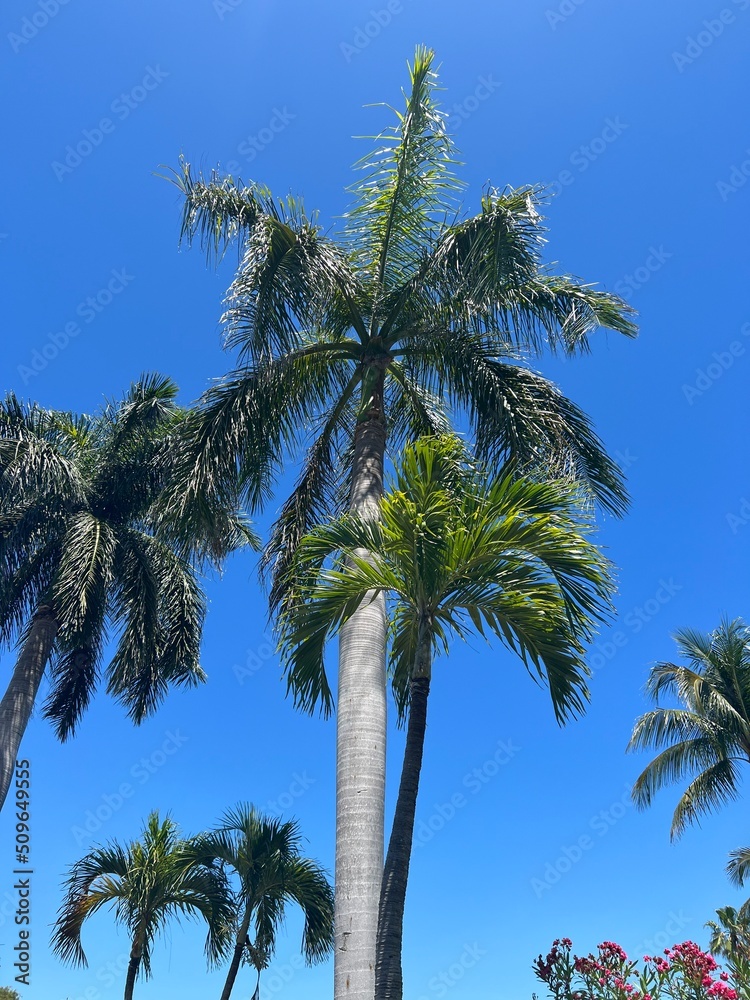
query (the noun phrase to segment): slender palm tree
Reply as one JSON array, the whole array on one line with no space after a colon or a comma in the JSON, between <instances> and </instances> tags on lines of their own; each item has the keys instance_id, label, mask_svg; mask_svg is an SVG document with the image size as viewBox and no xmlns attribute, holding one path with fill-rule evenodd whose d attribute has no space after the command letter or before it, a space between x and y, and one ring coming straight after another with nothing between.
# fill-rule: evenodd
<instances>
[{"instance_id":1,"label":"slender palm tree","mask_svg":"<svg viewBox=\"0 0 750 1000\"><path fill-rule=\"evenodd\" d=\"M21 646L11 680L0 704L0 807L6 798L18 752L46 668L50 666L52 687L44 709L62 741L71 736L97 685L104 649L111 632L118 640L106 672L107 686L137 724L156 708L171 684L194 685L204 678L198 659L205 604L196 571L202 562L218 560L254 537L235 507L208 497L199 513L192 506L191 532L186 533L187 515L179 522L169 514L169 498L176 488L174 451L186 417L175 404L176 386L166 378L150 375L133 385L120 404L111 404L93 418L24 405L11 394L0 405L0 641Z\"/></svg>"},{"instance_id":2,"label":"slender palm tree","mask_svg":"<svg viewBox=\"0 0 750 1000\"><path fill-rule=\"evenodd\" d=\"M149 816L141 839L123 846L115 842L96 847L73 865L65 884L65 894L52 935L53 950L63 961L80 965L88 965L81 941L82 926L88 917L107 906L114 909L116 922L125 926L130 934L131 948L124 994L125 1000L132 1000L135 982L140 975L150 978L153 943L173 919L203 918L208 926L205 949L209 964L215 964L226 954L232 911L228 887L220 867L197 863L188 841L181 838L174 822L169 818L161 820L155 811Z\"/></svg>"},{"instance_id":3,"label":"slender palm tree","mask_svg":"<svg viewBox=\"0 0 750 1000\"><path fill-rule=\"evenodd\" d=\"M391 492L383 499L376 522L352 513L312 532L297 549L301 599L281 619L282 646L289 683L305 709L330 708L323 656L326 640L341 630L363 600L386 594L391 614L390 672L400 715L408 718L404 763L380 895L375 1000L400 1000L403 994L401 959L404 909L434 653L448 650L451 636L466 638L472 632L502 640L521 660L534 677L548 684L554 711L560 724L583 710L587 696L584 646L596 621L607 611L611 585L608 564L588 538L589 525L580 504L580 490L569 481L546 483L504 474L491 478L469 461L457 437L424 438L406 449Z\"/></svg>"},{"instance_id":4,"label":"slender palm tree","mask_svg":"<svg viewBox=\"0 0 750 1000\"><path fill-rule=\"evenodd\" d=\"M242 258L228 296L228 346L240 348L239 366L205 395L196 421L190 473L197 490L239 480L253 506L264 502L286 454L302 455L299 484L283 506L264 556L274 609L295 600L294 580L289 568L298 540L312 527L348 507L364 516L377 517L386 451L422 434L446 431L448 410L466 415L480 456L489 461L546 462L553 473L575 473L605 508L621 513L627 500L620 471L609 458L585 414L525 362L547 349L571 355L590 349L590 335L601 326L633 337L629 307L619 298L545 267L541 255L544 242L539 189L486 190L478 215L462 216L452 169L457 156L435 98L436 79L433 52L418 47L410 71L410 89L394 126L376 138L375 151L359 164L362 173L339 241L325 234L296 198L279 201L260 185L246 186L230 177L195 177L184 160L175 177L184 197L183 238L201 240L210 255L220 255L237 239ZM371 1000L379 888L382 874L386 712L384 654L387 628L382 601L370 601L348 621L340 636L337 727L337 798L335 994L338 1000Z\"/></svg>"},{"instance_id":5,"label":"slender palm tree","mask_svg":"<svg viewBox=\"0 0 750 1000\"><path fill-rule=\"evenodd\" d=\"M229 1000L243 960L255 969L258 979L257 991L262 970L267 967L274 953L276 933L283 921L288 903L296 903L302 910L305 918L302 945L306 960L311 963L324 959L333 948L333 891L323 869L314 861L301 855L301 836L296 821L284 821L262 814L250 805L242 803L225 814L218 828L195 839L190 850L198 862L223 866L234 886L234 946L221 1000Z\"/></svg>"},{"instance_id":6,"label":"slender palm tree","mask_svg":"<svg viewBox=\"0 0 750 1000\"><path fill-rule=\"evenodd\" d=\"M730 621L725 619L713 633L704 634L692 629L680 629L675 636L678 651L688 662L688 667L664 661L653 667L647 683L647 691L657 704L663 696L678 700L680 707L658 707L637 719L628 747L632 751L655 749L660 751L639 776L633 788L633 799L641 809L650 805L656 792L666 785L691 778L673 813L671 837L676 840L691 823L739 795L740 764L750 762L750 627L740 618Z\"/></svg>"}]
</instances>

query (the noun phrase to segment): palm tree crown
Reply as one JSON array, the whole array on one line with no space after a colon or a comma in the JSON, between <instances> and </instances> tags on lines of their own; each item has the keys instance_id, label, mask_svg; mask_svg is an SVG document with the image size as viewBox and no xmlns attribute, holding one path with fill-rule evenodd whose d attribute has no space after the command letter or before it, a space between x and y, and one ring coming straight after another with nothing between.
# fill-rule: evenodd
<instances>
[{"instance_id":1,"label":"palm tree crown","mask_svg":"<svg viewBox=\"0 0 750 1000\"><path fill-rule=\"evenodd\" d=\"M674 811L671 832L673 838L679 837L689 825L739 794L740 764L750 762L750 628L739 618L732 621L726 620L710 635L691 629L681 629L675 635L678 651L688 662L688 667L667 662L657 664L651 671L647 684L647 691L657 703L665 695L676 699L682 707L658 707L637 719L628 749L632 751L654 748L660 751L638 778L632 791L636 804L645 809L663 786L691 778Z\"/></svg>"},{"instance_id":2,"label":"palm tree crown","mask_svg":"<svg viewBox=\"0 0 750 1000\"><path fill-rule=\"evenodd\" d=\"M547 682L558 721L581 712L587 697L584 645L607 608L612 585L608 563L586 536L591 529L578 487L570 481L541 482L517 477L511 470L489 479L481 466L470 462L459 439L449 436L421 439L406 448L389 493L383 498L377 522L352 512L312 532L302 541L295 564L302 599L280 617L281 643L290 688L301 708L331 710L332 696L323 658L325 644L367 596L380 591L388 595L391 625L390 674L400 714L405 715L422 635L428 636L431 654L448 651L451 635L466 639L472 630L485 637L495 636L520 657L534 677Z\"/></svg>"},{"instance_id":3,"label":"palm tree crown","mask_svg":"<svg viewBox=\"0 0 750 1000\"><path fill-rule=\"evenodd\" d=\"M274 955L276 934L284 919L287 905L295 902L305 913L302 946L305 957L309 963L321 961L329 955L333 944L333 892L324 871L318 864L301 853L301 836L297 823L264 815L251 806L244 803L227 812L216 829L195 839L191 849L198 862L222 864L233 886L235 947L221 1000L229 998L242 961L252 965L259 975Z\"/></svg>"},{"instance_id":4,"label":"palm tree crown","mask_svg":"<svg viewBox=\"0 0 750 1000\"><path fill-rule=\"evenodd\" d=\"M82 926L89 917L104 907L113 907L116 921L127 928L132 944L125 997L129 1000L138 974L150 977L153 944L172 919L203 918L208 926L205 950L210 963L217 963L226 952L232 915L226 883L220 869L196 862L188 841L181 838L172 819L161 820L156 812L149 816L141 839L124 846L115 842L95 848L73 865L65 885L65 895L52 936L53 950L63 961L85 965L87 961L81 942Z\"/></svg>"},{"instance_id":5,"label":"palm tree crown","mask_svg":"<svg viewBox=\"0 0 750 1000\"><path fill-rule=\"evenodd\" d=\"M167 500L174 488L173 450L186 418L176 404L176 385L164 377L148 376L132 386L120 404L109 404L94 418L23 405L11 394L0 406L0 554L4 568L0 580L0 639L9 644L22 637L41 607L53 621L52 688L45 710L63 740L72 734L95 689L107 638L112 632L119 638L107 671L107 687L137 723L154 710L171 684L192 685L203 679L199 651L205 604L195 566L208 558L217 559L254 537L235 507L213 508L200 533L182 537L170 517Z\"/></svg>"}]
</instances>

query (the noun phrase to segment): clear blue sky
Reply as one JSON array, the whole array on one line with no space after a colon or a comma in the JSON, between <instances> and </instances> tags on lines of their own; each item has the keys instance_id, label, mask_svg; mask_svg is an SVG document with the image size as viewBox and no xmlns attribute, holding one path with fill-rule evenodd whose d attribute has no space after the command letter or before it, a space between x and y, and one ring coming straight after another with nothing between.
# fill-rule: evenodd
<instances>
[{"instance_id":1,"label":"clear blue sky","mask_svg":"<svg viewBox=\"0 0 750 1000\"><path fill-rule=\"evenodd\" d=\"M280 194L299 193L329 221L345 211L351 164L367 147L351 138L380 129L383 114L363 105L398 101L407 59L419 41L435 47L463 160L467 208L475 209L483 186L548 182L560 192L549 209L549 256L568 271L625 294L640 311L641 337L635 343L601 335L587 360L542 365L593 418L611 450L627 463L634 508L626 520L606 522L601 539L620 568L619 620L600 637L588 717L560 731L546 698L507 653L475 644L437 665L418 822L439 827L452 796L461 795L454 816L416 851L407 909L405 972L408 998L528 998L535 987L529 963L556 935L569 935L582 951L609 937L632 949L689 937L705 942L704 922L719 905L740 900L722 874L727 852L747 841L746 802L724 811L670 846L667 827L678 790L664 793L647 815L621 805L641 763L623 753L634 718L647 707L641 691L650 663L672 656L671 632L682 624L712 629L723 615L750 615L747 566L750 535L747 428L750 309L746 296L750 141L746 119L750 1L561 0L336 2L169 0L96 3L91 0L21 0L2 9L0 34L5 154L1 159L2 385L47 405L91 411L147 369L174 376L187 403L232 364L221 348L219 317L232 266L210 272L198 250L177 252L179 194L153 173L183 154L203 169L227 163ZM105 915L86 928L89 970L67 970L49 955L48 942L64 870L96 839L132 837L151 808L170 810L187 831L199 830L241 798L299 816L312 855L333 865L334 725L293 712L265 637L265 606L250 556L234 560L222 580L211 581L204 661L210 679L203 689L171 695L156 717L136 731L104 696L97 698L74 742L60 747L43 721L34 721L22 750L33 768L33 969L30 1000L115 999L123 988L106 970L128 951ZM153 981L138 987L138 997L200 1000L218 993L222 974L205 975L198 930L177 928L156 950ZM301 924L293 918L264 995L297 1000L330 996L331 968L293 969ZM0 913L12 883L12 815L0 819ZM12 981L13 928L7 917L0 927L0 984ZM585 846L555 885L538 883L583 836ZM106 798L117 807L93 837L81 832L88 812L105 811ZM393 732L389 788L393 797L403 737ZM90 141L89 155L65 163L66 147ZM503 740L505 766L488 765ZM123 782L133 793L117 804ZM249 976L237 996L251 995Z\"/></svg>"}]
</instances>

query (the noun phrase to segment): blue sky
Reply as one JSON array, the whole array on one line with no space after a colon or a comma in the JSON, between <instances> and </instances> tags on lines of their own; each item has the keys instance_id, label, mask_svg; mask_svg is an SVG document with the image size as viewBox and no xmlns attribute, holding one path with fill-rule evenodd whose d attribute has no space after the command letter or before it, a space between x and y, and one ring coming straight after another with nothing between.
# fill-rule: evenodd
<instances>
[{"instance_id":1,"label":"blue sky","mask_svg":"<svg viewBox=\"0 0 750 1000\"><path fill-rule=\"evenodd\" d=\"M559 731L547 700L508 653L475 643L437 664L407 916L405 972L409 998L529 997L535 986L529 963L560 934L585 951L606 937L643 951L687 937L706 941L703 925L717 906L741 900L722 874L728 851L746 842L745 804L726 809L671 846L667 828L678 790L665 792L648 814L635 813L626 794L642 763L623 754L633 721L646 706L641 690L651 663L672 656L671 631L684 624L711 630L723 615L749 615L747 571L750 530L746 390L750 348L746 242L750 165L746 104L750 0L606 3L601 0L476 0L460 7L442 0L307 3L260 0L193 0L96 4L91 0L21 0L1 11L4 154L0 222L2 386L47 405L91 411L147 369L172 375L187 403L232 363L221 347L219 315L233 260L209 271L199 250L178 250L179 195L154 173L183 154L203 170L222 164L283 194L300 193L328 225L346 209L352 164L368 147L351 136L374 133L388 121L373 102L398 103L408 57L420 41L436 48L450 118L462 156L467 210L476 208L483 186L545 182L557 193L549 208L549 258L568 271L625 295L640 312L641 336L635 343L602 334L588 359L540 364L591 415L610 449L626 465L634 506L625 521L605 521L601 538L619 569L618 619L592 649L592 703L586 718ZM120 996L127 943L104 915L86 929L89 969L68 970L49 955L49 933L65 868L97 839L134 837L150 809L170 810L187 832L207 826L227 807L243 799L299 817L312 855L333 866L334 723L299 716L284 697L252 556L242 556L211 583L204 661L210 680L203 689L175 694L137 731L103 695L96 700L73 743L59 747L43 720L34 720L22 750L32 763L34 860L31 1000L95 1000ZM223 975L204 973L199 930L176 927L156 951L152 983L138 985L137 996L199 1000L218 992ZM263 995L291 999L330 996L331 966L303 971L295 960L301 923L292 917ZM7 809L0 820L0 984L12 981L13 825ZM390 795L395 789L403 736L394 731L390 745ZM84 141L78 163L66 150ZM237 996L253 992L249 976Z\"/></svg>"}]
</instances>

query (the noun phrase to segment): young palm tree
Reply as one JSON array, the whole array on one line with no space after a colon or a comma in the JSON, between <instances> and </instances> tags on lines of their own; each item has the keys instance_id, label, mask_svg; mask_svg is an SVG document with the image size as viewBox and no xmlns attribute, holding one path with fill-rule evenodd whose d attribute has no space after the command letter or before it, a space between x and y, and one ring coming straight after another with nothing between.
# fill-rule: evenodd
<instances>
[{"instance_id":1,"label":"young palm tree","mask_svg":"<svg viewBox=\"0 0 750 1000\"><path fill-rule=\"evenodd\" d=\"M281 620L281 637L289 684L303 708L331 707L322 654L328 637L341 630L363 601L381 593L388 597L392 618L390 668L398 709L408 720L404 764L380 894L375 1000L400 1000L403 993L401 959L404 909L434 653L448 650L451 636L466 638L472 630L488 638L495 636L520 657L530 674L547 683L558 722L582 712L587 695L584 647L594 624L606 610L611 587L607 563L588 538L588 527L580 505L580 492L570 481L543 483L504 474L488 480L482 470L469 464L463 447L455 437L426 438L407 448L390 494L382 501L377 522L352 513L310 534L298 547L297 562L303 600L287 610ZM338 561L331 567L326 560L335 552Z\"/></svg>"},{"instance_id":2,"label":"young palm tree","mask_svg":"<svg viewBox=\"0 0 750 1000\"><path fill-rule=\"evenodd\" d=\"M657 791L666 785L691 779L674 812L671 833L673 839L679 837L689 824L739 795L739 764L750 762L750 628L739 618L732 621L724 620L714 632L707 635L692 629L680 629L674 637L680 654L688 660L688 666L660 662L652 669L647 684L647 691L657 703L664 695L676 699L682 707L672 708L658 707L637 719L628 749L632 751L654 748L661 751L638 778L633 789L633 799L640 808L648 807Z\"/></svg>"},{"instance_id":3,"label":"young palm tree","mask_svg":"<svg viewBox=\"0 0 750 1000\"><path fill-rule=\"evenodd\" d=\"M108 688L137 724L158 706L171 684L194 685L204 678L198 659L205 605L195 568L206 559L216 560L253 537L233 505L207 498L198 512L191 506L193 521L190 534L169 515L167 500L175 488L173 454L186 417L175 405L176 387L169 379L151 375L134 385L118 405L109 405L94 418L23 405L11 394L0 405L0 640L10 645L19 640L20 651L12 677L0 705L0 807L6 798L19 748L46 668L51 667L52 688L44 710L62 740L72 735L98 681L104 647L111 631L119 638L106 672Z\"/></svg>"},{"instance_id":4,"label":"young palm tree","mask_svg":"<svg viewBox=\"0 0 750 1000\"><path fill-rule=\"evenodd\" d=\"M219 867L197 863L189 843L180 837L175 823L169 817L161 821L157 813L151 813L141 838L123 847L116 842L95 848L73 865L65 885L65 895L52 936L53 951L64 961L80 965L88 965L81 941L82 927L86 919L105 906L114 907L115 920L127 928L132 942L124 995L125 1000L132 1000L135 983L139 975L150 978L153 943L172 919L203 918L209 926L205 948L209 964L217 963L226 953L232 912L227 884Z\"/></svg>"},{"instance_id":5,"label":"young palm tree","mask_svg":"<svg viewBox=\"0 0 750 1000\"><path fill-rule=\"evenodd\" d=\"M323 869L315 862L300 854L301 836L296 822L279 820L262 814L249 805L241 804L226 813L218 829L194 839L191 850L198 863L221 864L236 884L234 891L235 938L231 961L220 1000L229 1000L243 959L257 971L259 988L260 975L273 956L277 931L284 919L287 903L295 903L302 909L305 918L302 946L307 961L311 963L324 959L333 947L333 892Z\"/></svg>"},{"instance_id":6,"label":"young palm tree","mask_svg":"<svg viewBox=\"0 0 750 1000\"><path fill-rule=\"evenodd\" d=\"M457 156L436 101L432 51L418 48L410 72L410 90L394 127L377 137L375 152L360 163L363 175L354 189L357 199L338 242L323 233L298 200L277 201L260 185L245 186L229 177L195 178L184 161L176 178L185 200L182 234L189 240L200 236L209 253L220 254L236 238L243 255L228 297L228 345L240 348L240 365L205 395L195 428L192 480L201 491L240 479L252 506L263 503L286 453L306 450L299 484L282 508L265 555L274 608L295 600L294 581L288 570L298 541L310 528L348 507L375 518L381 493L386 448L447 428L446 408L464 413L472 426L479 455L489 461L546 462L553 473L576 474L604 506L619 513L626 503L621 473L609 459L584 413L523 361L548 349L572 355L589 349L591 333L602 326L631 337L636 331L623 300L544 267L541 257L544 230L537 209L541 192L534 188L485 192L478 215L460 218L452 167ZM384 655L387 627L381 601L372 601L348 621L341 634L338 684L335 992L338 1000L371 1000L379 886L382 875L386 713Z\"/></svg>"}]
</instances>

